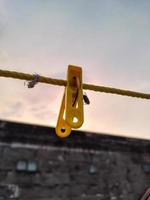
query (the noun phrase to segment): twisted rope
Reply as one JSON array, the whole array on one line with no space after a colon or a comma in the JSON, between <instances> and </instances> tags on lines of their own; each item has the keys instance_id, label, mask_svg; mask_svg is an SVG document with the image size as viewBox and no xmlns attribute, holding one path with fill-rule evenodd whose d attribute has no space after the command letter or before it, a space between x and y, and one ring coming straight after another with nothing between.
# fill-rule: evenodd
<instances>
[{"instance_id":1,"label":"twisted rope","mask_svg":"<svg viewBox=\"0 0 150 200\"><path fill-rule=\"evenodd\" d=\"M110 87L100 86L89 84L87 84L83 83L83 89L88 90L92 90L92 91L108 93L120 95L133 97L146 99L150 99L150 94L149 94L138 92L127 90L114 88ZM2 70L0 68L0 76L3 77L19 79L23 80L27 80L29 81L34 79L34 75L18 72L14 71ZM61 86L66 86L68 81L60 79L55 79L48 77L40 76L38 82L44 83Z\"/></svg>"}]
</instances>

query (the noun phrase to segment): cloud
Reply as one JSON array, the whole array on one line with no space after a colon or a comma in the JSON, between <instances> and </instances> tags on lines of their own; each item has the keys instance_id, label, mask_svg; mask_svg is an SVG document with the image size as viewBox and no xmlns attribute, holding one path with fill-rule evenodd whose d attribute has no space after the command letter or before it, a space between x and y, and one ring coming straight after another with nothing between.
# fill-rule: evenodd
<instances>
[{"instance_id":1,"label":"cloud","mask_svg":"<svg viewBox=\"0 0 150 200\"><path fill-rule=\"evenodd\" d=\"M57 118L57 114L50 110L45 109L45 110L40 111L36 112L33 113L33 116L37 119L43 121L44 124L45 120L48 124L51 120L53 120Z\"/></svg>"},{"instance_id":2,"label":"cloud","mask_svg":"<svg viewBox=\"0 0 150 200\"><path fill-rule=\"evenodd\" d=\"M6 108L5 106L6 109L1 112L1 116L4 118L7 117L5 118L9 117L13 117L11 118L16 117L21 117L24 109L23 107L24 107L22 102L16 102L12 104L10 104L12 105Z\"/></svg>"}]
</instances>

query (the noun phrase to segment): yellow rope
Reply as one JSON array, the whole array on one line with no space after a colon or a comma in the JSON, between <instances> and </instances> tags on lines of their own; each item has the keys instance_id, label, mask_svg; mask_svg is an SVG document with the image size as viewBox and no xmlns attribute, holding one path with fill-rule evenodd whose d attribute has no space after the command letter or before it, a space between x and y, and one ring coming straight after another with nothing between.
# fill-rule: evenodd
<instances>
[{"instance_id":1,"label":"yellow rope","mask_svg":"<svg viewBox=\"0 0 150 200\"><path fill-rule=\"evenodd\" d=\"M110 93L114 94L127 96L141 98L146 99L150 99L150 94L149 94L138 92L126 90L114 88L102 86L100 86L89 84L83 84L83 89L96 91L99 92ZM14 71L2 70L0 68L0 76L2 77L6 77L19 79L26 80L32 80L34 79L34 75L18 72ZM50 84L54 85L65 86L67 85L67 81L60 79L55 79L47 77L41 76L40 77L39 82L44 83Z\"/></svg>"}]
</instances>

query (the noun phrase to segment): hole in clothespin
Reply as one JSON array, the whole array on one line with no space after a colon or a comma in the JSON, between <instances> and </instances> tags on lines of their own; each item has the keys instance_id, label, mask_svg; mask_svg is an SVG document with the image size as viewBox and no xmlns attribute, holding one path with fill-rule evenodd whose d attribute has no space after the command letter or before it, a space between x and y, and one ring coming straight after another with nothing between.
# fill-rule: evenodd
<instances>
[{"instance_id":1,"label":"hole in clothespin","mask_svg":"<svg viewBox=\"0 0 150 200\"><path fill-rule=\"evenodd\" d=\"M76 103L76 108L78 108L78 103Z\"/></svg>"},{"instance_id":2,"label":"hole in clothespin","mask_svg":"<svg viewBox=\"0 0 150 200\"><path fill-rule=\"evenodd\" d=\"M77 117L73 117L73 122L76 123L78 122L78 118Z\"/></svg>"},{"instance_id":3,"label":"hole in clothespin","mask_svg":"<svg viewBox=\"0 0 150 200\"><path fill-rule=\"evenodd\" d=\"M79 77L73 76L73 80L72 83L74 92L72 94L72 99L73 103L72 101L72 107L74 107L78 108L78 104L77 106L78 102L77 104L78 101L77 101L79 93L80 86L80 82Z\"/></svg>"},{"instance_id":4,"label":"hole in clothespin","mask_svg":"<svg viewBox=\"0 0 150 200\"><path fill-rule=\"evenodd\" d=\"M64 128L65 127L61 128L61 132L63 133L67 130Z\"/></svg>"}]
</instances>

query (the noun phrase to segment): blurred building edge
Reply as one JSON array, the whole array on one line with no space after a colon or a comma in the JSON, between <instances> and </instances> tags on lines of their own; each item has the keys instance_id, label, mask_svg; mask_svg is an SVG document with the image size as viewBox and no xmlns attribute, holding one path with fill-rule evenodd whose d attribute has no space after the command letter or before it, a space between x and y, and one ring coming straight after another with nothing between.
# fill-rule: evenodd
<instances>
[{"instance_id":1,"label":"blurred building edge","mask_svg":"<svg viewBox=\"0 0 150 200\"><path fill-rule=\"evenodd\" d=\"M22 200L26 200L30 199L35 200L47 200L49 199L62 200L131 200L135 199L139 200L142 196L146 189L150 187L150 141L121 137L116 137L108 135L87 133L78 131L73 131L69 138L63 139L58 138L55 134L54 128L44 127L36 125L23 124L19 123L0 120L0 200L18 199Z\"/></svg>"}]
</instances>

